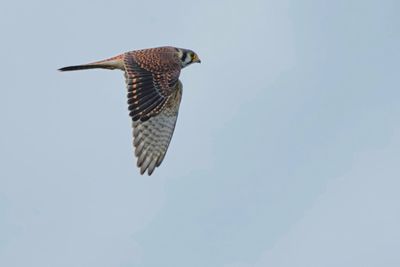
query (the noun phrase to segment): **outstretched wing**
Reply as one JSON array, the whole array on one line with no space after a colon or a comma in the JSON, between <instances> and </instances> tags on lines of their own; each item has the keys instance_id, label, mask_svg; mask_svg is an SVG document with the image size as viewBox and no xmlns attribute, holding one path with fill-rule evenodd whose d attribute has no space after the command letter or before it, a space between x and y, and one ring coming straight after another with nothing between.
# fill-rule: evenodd
<instances>
[{"instance_id":1,"label":"outstretched wing","mask_svg":"<svg viewBox=\"0 0 400 267\"><path fill-rule=\"evenodd\" d=\"M165 104L162 110L156 115L151 117L145 121L139 120L133 121L133 136L134 140L133 142L135 149L135 155L137 158L137 165L140 169L141 175L148 170L148 176L152 174L155 168L161 164L164 158L173 134L178 115L179 107L182 95L182 83L178 80L176 88L172 94L166 98Z\"/></svg>"},{"instance_id":2,"label":"outstretched wing","mask_svg":"<svg viewBox=\"0 0 400 267\"><path fill-rule=\"evenodd\" d=\"M142 50L126 53L124 57L124 63L127 87L128 91L128 100L130 115L134 121L140 120L145 121L160 112L171 94L173 93L178 81L181 67L178 60L174 48L165 47L152 49Z\"/></svg>"}]
</instances>

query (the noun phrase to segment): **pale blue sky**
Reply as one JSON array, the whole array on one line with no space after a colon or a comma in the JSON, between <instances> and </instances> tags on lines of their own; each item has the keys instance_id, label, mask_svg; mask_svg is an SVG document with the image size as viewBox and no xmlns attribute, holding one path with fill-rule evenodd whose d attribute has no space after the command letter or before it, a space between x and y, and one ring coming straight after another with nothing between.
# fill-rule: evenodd
<instances>
[{"instance_id":1,"label":"pale blue sky","mask_svg":"<svg viewBox=\"0 0 400 267\"><path fill-rule=\"evenodd\" d=\"M0 134L0 267L157 267L243 267L400 266L400 104L399 1L314 1L310 0L210 1L107 1L87 2L71 1L11 1L1 4L0 13L1 46ZM189 67L180 75L185 89L177 126L170 148L162 165L151 177L139 175L132 152L130 121L128 115L123 74L117 71L56 72L59 67L99 60L126 51L169 44L194 49L203 62Z\"/></svg>"}]
</instances>

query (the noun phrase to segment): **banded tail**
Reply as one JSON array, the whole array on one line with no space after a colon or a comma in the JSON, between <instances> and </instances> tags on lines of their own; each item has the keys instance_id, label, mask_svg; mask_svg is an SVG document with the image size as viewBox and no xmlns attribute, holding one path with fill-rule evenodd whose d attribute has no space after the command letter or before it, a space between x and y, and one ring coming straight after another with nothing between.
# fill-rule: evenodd
<instances>
[{"instance_id":1,"label":"banded tail","mask_svg":"<svg viewBox=\"0 0 400 267\"><path fill-rule=\"evenodd\" d=\"M124 54L123 54L108 59L91 63L79 65L69 66L58 69L60 71L74 71L79 70L96 69L100 68L101 69L111 69L109 70L115 69L119 69L124 70L125 68L123 62Z\"/></svg>"}]
</instances>

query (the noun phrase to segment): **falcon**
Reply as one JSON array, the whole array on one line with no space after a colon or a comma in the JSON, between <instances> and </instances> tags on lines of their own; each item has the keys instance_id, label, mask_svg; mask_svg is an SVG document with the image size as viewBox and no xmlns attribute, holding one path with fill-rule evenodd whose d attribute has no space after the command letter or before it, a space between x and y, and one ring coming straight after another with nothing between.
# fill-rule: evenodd
<instances>
[{"instance_id":1,"label":"falcon","mask_svg":"<svg viewBox=\"0 0 400 267\"><path fill-rule=\"evenodd\" d=\"M61 71L70 71L92 69L118 69L124 71L127 89L128 104L129 114L132 119L133 135L133 142L137 164L140 169L140 173L143 174L147 171L148 175L152 174L156 167L160 166L165 156L173 134L177 119L180 103L182 96L182 84L179 78L181 70L192 63L199 63L201 62L197 54L191 50L167 46L139 50L127 52L108 59L87 64L64 67L59 69Z\"/></svg>"}]
</instances>

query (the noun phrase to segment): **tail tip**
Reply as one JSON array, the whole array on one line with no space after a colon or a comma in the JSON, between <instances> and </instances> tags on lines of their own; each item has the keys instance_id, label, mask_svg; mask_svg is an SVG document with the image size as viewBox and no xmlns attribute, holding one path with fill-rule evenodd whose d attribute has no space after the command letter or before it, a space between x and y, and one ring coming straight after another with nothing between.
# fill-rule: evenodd
<instances>
[{"instance_id":1,"label":"tail tip","mask_svg":"<svg viewBox=\"0 0 400 267\"><path fill-rule=\"evenodd\" d=\"M69 66L67 67L63 67L58 69L58 71L64 72L65 71L70 71L79 69L74 66Z\"/></svg>"}]
</instances>

